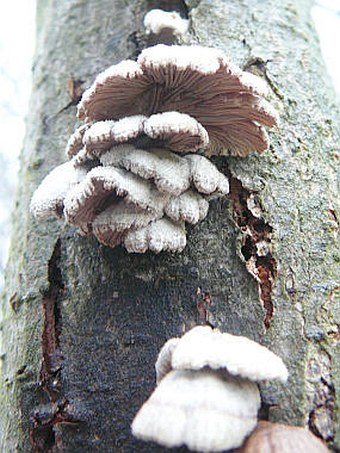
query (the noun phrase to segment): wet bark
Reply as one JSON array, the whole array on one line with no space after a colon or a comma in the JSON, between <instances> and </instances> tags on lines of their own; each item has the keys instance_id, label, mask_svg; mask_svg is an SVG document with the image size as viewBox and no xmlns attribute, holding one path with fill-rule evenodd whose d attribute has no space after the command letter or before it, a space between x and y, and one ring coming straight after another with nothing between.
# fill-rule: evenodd
<instances>
[{"instance_id":1,"label":"wet bark","mask_svg":"<svg viewBox=\"0 0 340 453\"><path fill-rule=\"evenodd\" d=\"M163 448L139 442L131 437L129 427L135 413L155 385L154 364L159 347L170 337L178 335L198 322L203 299L210 300L209 321L223 331L245 335L268 346L285 360L290 372L289 385L262 385L262 418L309 427L332 445L340 445L337 396L340 384L340 371L336 351L339 340L339 229L336 178L336 169L339 159L339 112L327 78L310 16L310 1L203 0L167 1L163 5L187 13L191 20L190 34L184 41L221 48L240 66L265 78L271 87L271 101L281 113L281 126L270 132L272 147L261 156L218 158L215 163L231 178L231 197L213 202L207 218L197 226L188 228L188 245L182 254L130 255L120 248L112 250L100 245L95 239L79 237L73 228L54 220L39 223L29 215L28 208L32 192L51 168L65 160L63 152L68 136L75 127L75 110L66 87L68 80L82 81L88 86L100 70L125 58L133 58L144 46L142 17L156 2L114 0L42 0L38 2L37 45L33 71L34 77L27 135L21 158L20 179L13 218L13 239L2 304L1 397L1 451L132 452L161 452Z\"/></svg>"}]
</instances>

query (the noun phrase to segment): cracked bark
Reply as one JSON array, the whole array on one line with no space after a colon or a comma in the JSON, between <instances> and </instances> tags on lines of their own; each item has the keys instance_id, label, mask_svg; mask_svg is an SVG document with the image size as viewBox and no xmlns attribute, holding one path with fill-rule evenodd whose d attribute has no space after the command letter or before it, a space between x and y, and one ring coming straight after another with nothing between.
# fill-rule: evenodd
<instances>
[{"instance_id":1,"label":"cracked bark","mask_svg":"<svg viewBox=\"0 0 340 453\"><path fill-rule=\"evenodd\" d=\"M29 451L41 439L46 451L87 452L159 452L165 449L135 441L130 434L129 425L138 408L151 392L155 380L153 366L157 354L164 341L199 322L206 322L235 334L242 334L267 345L286 361L291 375L289 385L262 385L263 407L261 417L283 422L308 426L332 445L339 445L337 415L340 373L336 350L339 339L339 251L337 247L339 232L335 171L339 152L339 112L325 74L309 13L310 1L246 1L196 0L176 2L177 8L192 19L189 41L223 48L237 64L265 77L272 89L272 101L281 112L282 123L279 129L271 132L272 148L261 156L253 155L246 159L234 158L215 159L220 169L229 174L234 182L231 198L213 202L208 217L199 225L188 228L188 246L181 255L129 255L122 249L111 250L90 239L78 237L72 227L64 227L54 219L38 224L27 212L32 191L51 168L64 160L63 149L75 123L75 109L68 94L67 80L80 80L87 86L99 71L138 52L143 42L141 27L143 15L152 2L114 0L74 0L59 2L50 0L38 3L38 31L29 126L21 161L20 181L13 221L13 240L2 304L1 397L1 451ZM40 436L37 427L45 427L48 437ZM58 379L57 392L53 389L55 373Z\"/></svg>"}]
</instances>

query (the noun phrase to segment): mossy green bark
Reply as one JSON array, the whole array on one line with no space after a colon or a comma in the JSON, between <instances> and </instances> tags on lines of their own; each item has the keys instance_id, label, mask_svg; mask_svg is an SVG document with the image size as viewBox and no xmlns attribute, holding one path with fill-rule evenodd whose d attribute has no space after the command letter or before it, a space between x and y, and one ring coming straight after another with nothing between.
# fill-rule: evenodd
<instances>
[{"instance_id":1,"label":"mossy green bark","mask_svg":"<svg viewBox=\"0 0 340 453\"><path fill-rule=\"evenodd\" d=\"M64 108L70 101L66 88L67 79L81 79L89 85L97 73L111 64L135 55L137 42L142 42L142 18L148 6L145 1L73 0L67 1L41 0L38 4L38 39L33 71L33 88L26 141L22 154L17 200L13 218L13 239L2 305L1 381L0 410L2 451L30 451L35 412L42 405L51 406L48 393L39 388L44 350L42 338L46 315L41 303L55 284L53 266L60 274L56 300L58 315L58 348L62 355L60 371L57 375L59 396L77 422L71 424L57 423L53 426L55 448L68 452L161 452L163 448L138 442L130 435L129 426L136 411L152 390L155 380L153 366L158 351L165 340L198 323L196 303L204 291L212 298L211 322L222 330L247 336L267 345L284 359L290 371L289 385L263 385L264 417L282 422L310 426L331 444L340 445L337 395L340 389L339 356L336 349L339 338L339 208L336 183L336 170L339 158L339 112L327 78L310 16L310 1L234 0L187 1L191 23L189 42L221 48L238 64L260 74L272 87L271 101L281 113L281 126L270 133L272 145L262 156L216 159L220 169L231 172L249 194L255 193L261 205L263 221L272 228L272 257L278 269L271 294L274 316L267 330L263 323L266 311L260 301L258 283L248 270L243 248L246 234L234 221L233 204L227 199L213 202L207 219L188 231L188 245L181 255L130 255L120 248L112 250L100 245L92 238L82 238L70 227L53 220L38 222L29 215L28 208L32 192L51 168L65 160L63 152L68 136L75 126L75 107Z\"/></svg>"}]
</instances>

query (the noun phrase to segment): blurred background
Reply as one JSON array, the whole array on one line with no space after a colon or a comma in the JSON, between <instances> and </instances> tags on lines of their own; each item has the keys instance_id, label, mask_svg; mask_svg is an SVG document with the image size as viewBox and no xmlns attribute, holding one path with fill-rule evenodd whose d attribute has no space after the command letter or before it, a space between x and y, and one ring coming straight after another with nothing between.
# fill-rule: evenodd
<instances>
[{"instance_id":1,"label":"blurred background","mask_svg":"<svg viewBox=\"0 0 340 453\"><path fill-rule=\"evenodd\" d=\"M35 0L12 0L3 6L0 18L0 165L3 170L0 188L0 291L3 285L3 273L7 259L10 237L10 225L11 213L17 180L18 159L25 133L25 121L30 93L31 75L31 66L35 42ZM339 55L340 33L340 0L316 0L312 9L312 14L320 40L324 59L338 95L340 99L340 62Z\"/></svg>"}]
</instances>

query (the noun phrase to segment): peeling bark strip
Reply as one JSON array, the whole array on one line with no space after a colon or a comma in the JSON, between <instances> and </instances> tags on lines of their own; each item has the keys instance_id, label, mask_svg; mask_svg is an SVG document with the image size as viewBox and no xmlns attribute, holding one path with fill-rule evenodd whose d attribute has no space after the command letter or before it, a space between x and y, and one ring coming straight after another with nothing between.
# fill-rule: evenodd
<instances>
[{"instance_id":1,"label":"peeling bark strip","mask_svg":"<svg viewBox=\"0 0 340 453\"><path fill-rule=\"evenodd\" d=\"M60 392L60 387L59 376L62 363L62 357L59 348L59 338L61 331L61 317L60 308L58 302L58 297L63 290L63 286L61 272L59 266L61 246L60 238L56 243L54 250L48 265L48 274L49 288L42 301L44 317L44 330L42 336L42 341L43 359L40 374L40 385L42 390L47 393L52 401L56 401Z\"/></svg>"},{"instance_id":2,"label":"peeling bark strip","mask_svg":"<svg viewBox=\"0 0 340 453\"><path fill-rule=\"evenodd\" d=\"M62 411L68 402L62 400L60 393L60 374L62 366L62 356L59 347L59 339L61 331L61 315L58 299L64 288L59 263L60 263L61 243L60 238L56 243L51 257L48 264L48 274L49 288L42 300L42 304L44 320L44 329L42 335L42 351L43 357L40 372L39 384L41 392L41 405L34 410L31 415L31 420L30 439L34 452L48 452L61 446L61 441L54 431L54 425L62 420Z\"/></svg>"},{"instance_id":3,"label":"peeling bark strip","mask_svg":"<svg viewBox=\"0 0 340 453\"><path fill-rule=\"evenodd\" d=\"M234 212L236 222L243 234L243 244L241 248L241 252L244 258L248 272L259 282L259 292L260 300L267 313L263 321L265 329L269 328L274 315L274 308L271 296L273 286L277 273L277 266L271 252L271 238L273 229L262 217L262 209L255 193L242 186L242 183L229 172L230 196Z\"/></svg>"}]
</instances>

